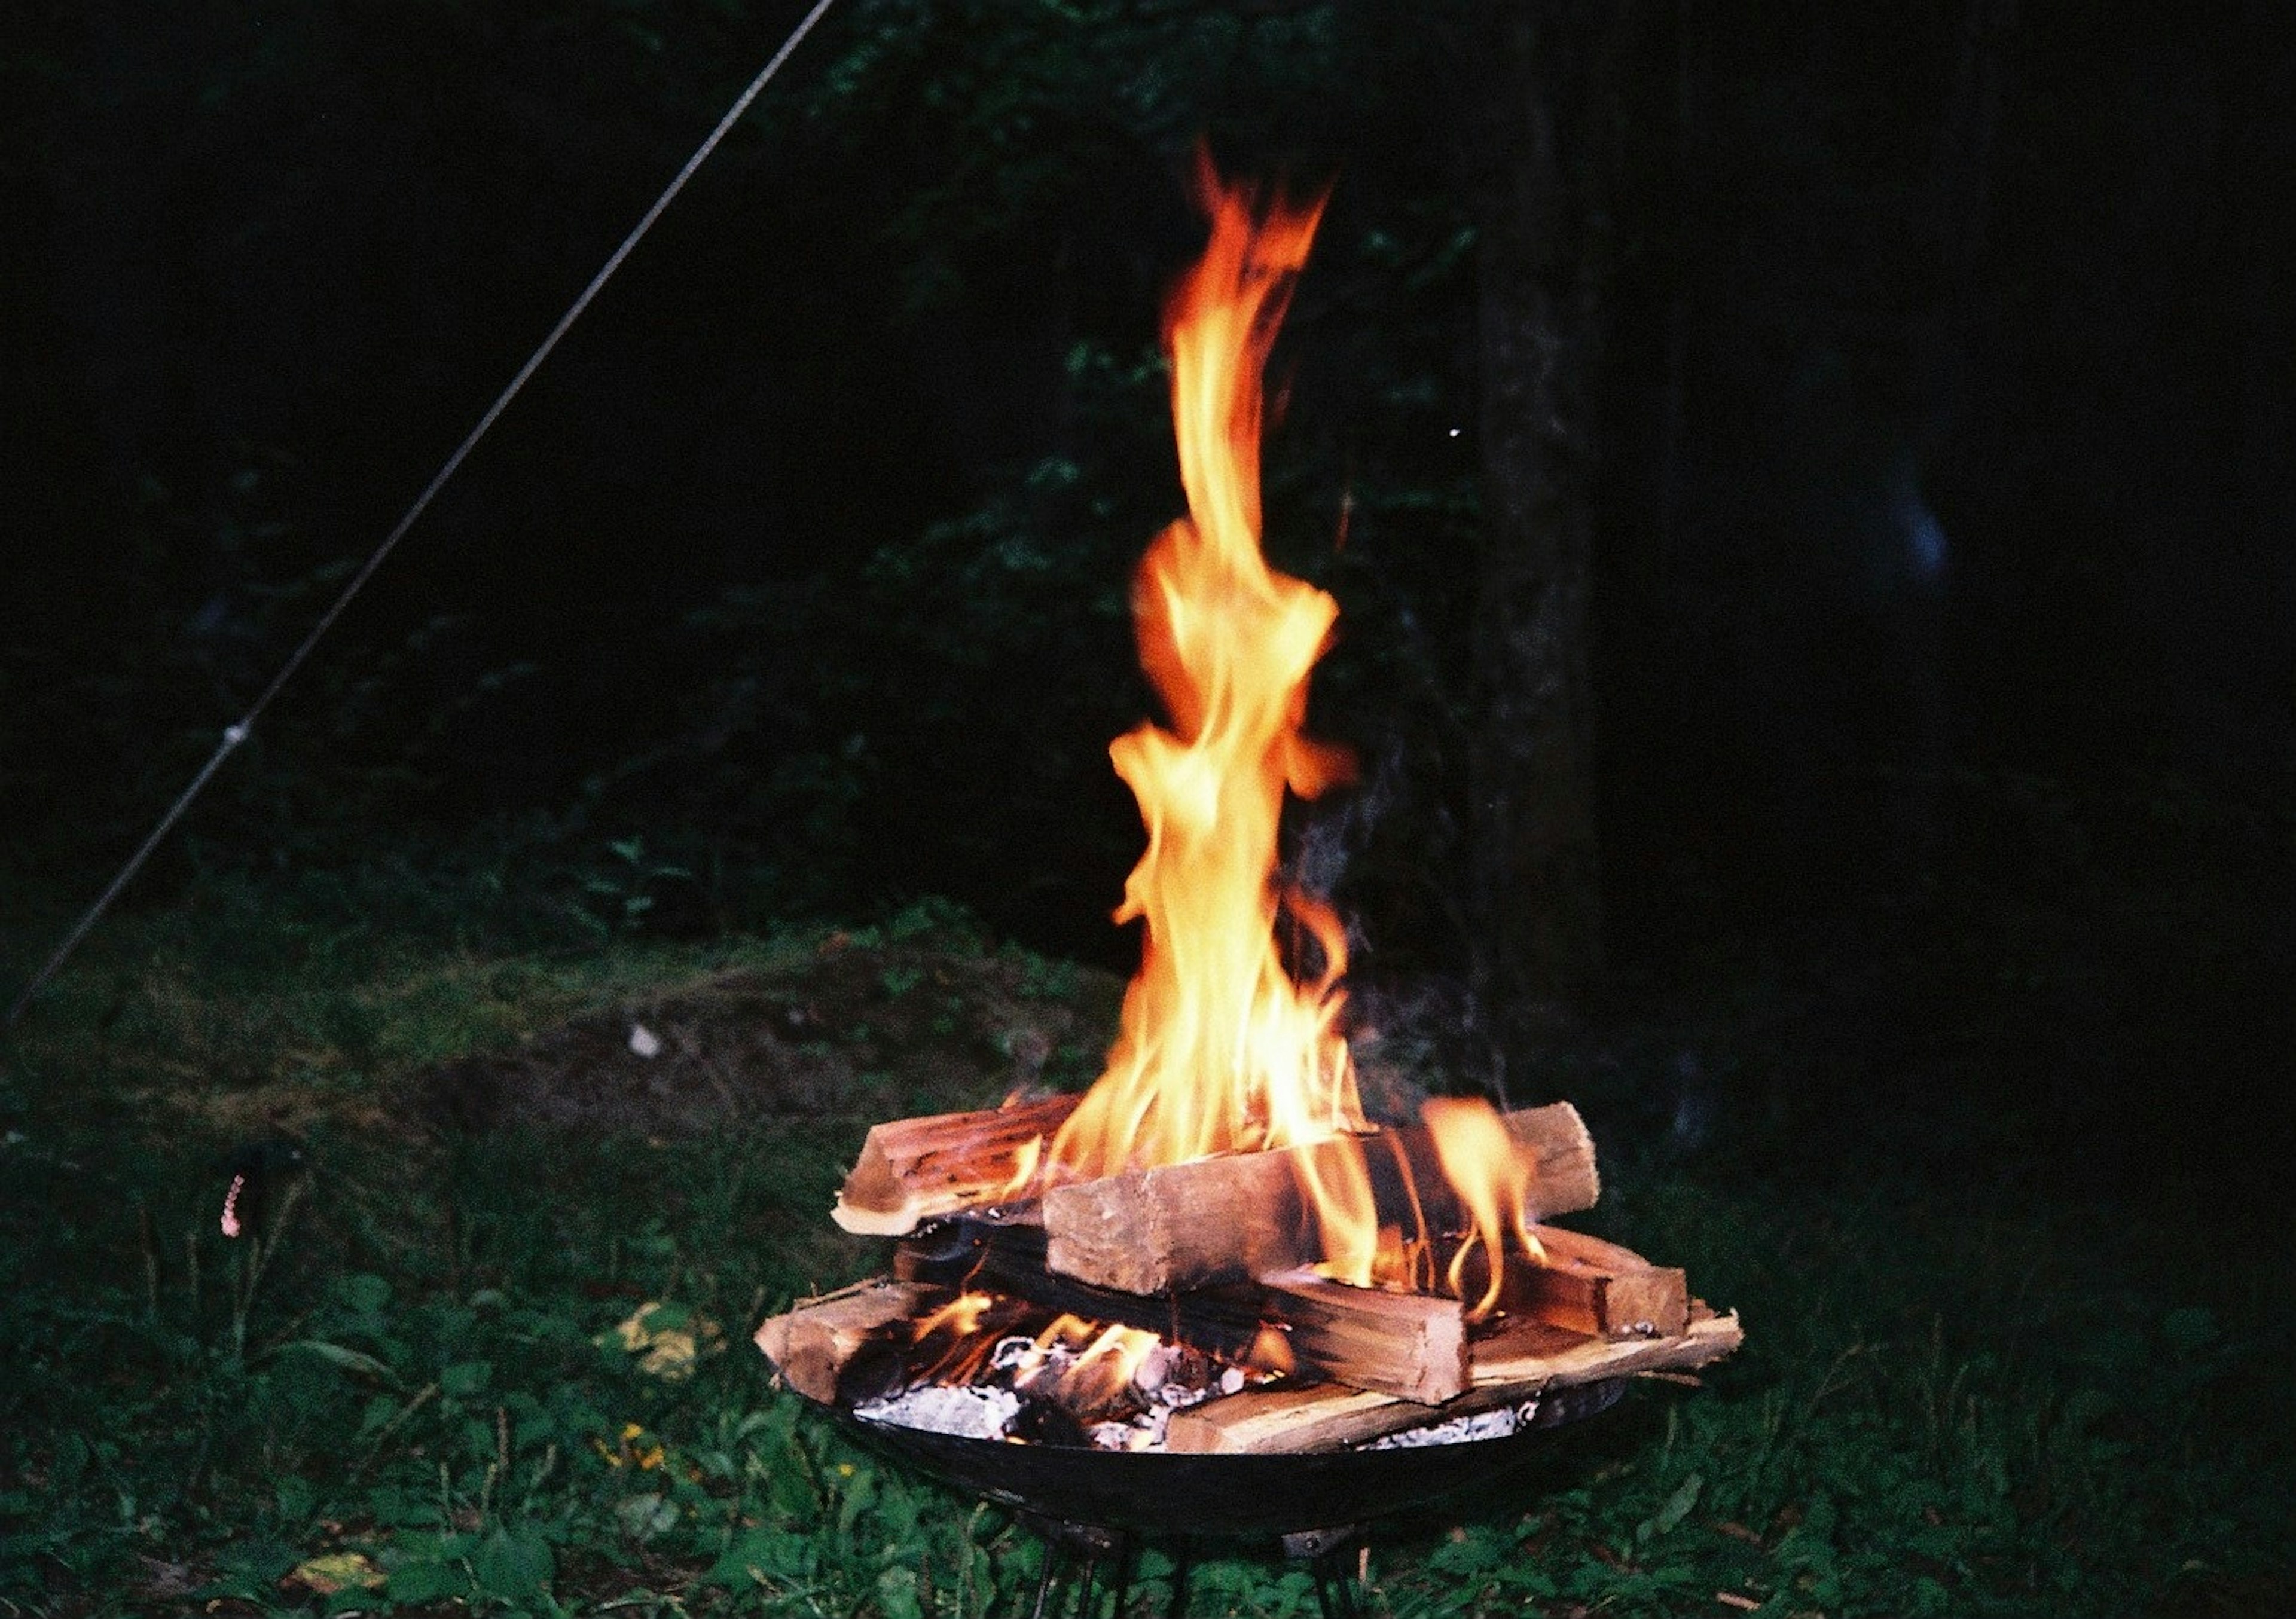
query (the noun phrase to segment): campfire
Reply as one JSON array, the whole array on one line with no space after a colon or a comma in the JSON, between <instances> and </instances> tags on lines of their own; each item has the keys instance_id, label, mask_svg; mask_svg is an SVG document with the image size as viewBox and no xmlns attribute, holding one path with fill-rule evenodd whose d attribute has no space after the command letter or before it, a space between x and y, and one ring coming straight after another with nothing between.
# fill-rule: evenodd
<instances>
[{"instance_id":1,"label":"campfire","mask_svg":"<svg viewBox=\"0 0 2296 1619\"><path fill-rule=\"evenodd\" d=\"M1308 799L1351 777L1350 756L1302 734L1308 680L1338 616L1329 594L1268 568L1261 552L1259 472L1262 368L1323 209L1227 185L1201 168L1211 241L1166 310L1175 426L1188 512L1152 542L1133 589L1140 658L1168 713L1111 744L1113 765L1137 797L1149 839L1116 918L1144 922L1144 949L1103 1076L1085 1094L1013 1099L995 1109L884 1122L871 1130L833 1211L844 1230L896 1239L890 1273L768 1319L757 1339L791 1387L877 1426L980 1440L1107 1451L1259 1456L1472 1442L1513 1434L1563 1390L1702 1366L1738 1346L1740 1327L1689 1295L1684 1272L1548 1221L1594 1206L1600 1185L1592 1139L1569 1103L1503 1113L1481 1100L1431 1099L1415 1123L1374 1125L1364 1114L1343 1026L1346 932L1327 904L1280 880L1277 830L1286 792Z\"/></svg>"}]
</instances>

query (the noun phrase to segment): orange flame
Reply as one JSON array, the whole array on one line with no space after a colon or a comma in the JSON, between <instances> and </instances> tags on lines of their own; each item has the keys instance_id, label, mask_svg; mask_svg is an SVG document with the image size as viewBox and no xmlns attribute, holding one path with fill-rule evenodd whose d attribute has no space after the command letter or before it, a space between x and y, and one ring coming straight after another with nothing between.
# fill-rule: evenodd
<instances>
[{"instance_id":1,"label":"orange flame","mask_svg":"<svg viewBox=\"0 0 2296 1619\"><path fill-rule=\"evenodd\" d=\"M950 1340L923 1374L925 1378L957 1385L970 1381L985 1361L995 1343L995 1333L983 1329L983 1319L999 1302L995 1295L967 1290L912 1323L912 1343L922 1345L937 1333L946 1332Z\"/></svg>"},{"instance_id":2,"label":"orange flame","mask_svg":"<svg viewBox=\"0 0 2296 1619\"><path fill-rule=\"evenodd\" d=\"M1015 1363L1015 1387L1025 1388L1045 1384L1047 1392L1074 1410L1088 1411L1112 1404L1128 1386L1145 1357L1160 1343L1157 1334L1120 1325L1095 1323L1071 1314L1061 1314L1038 1333L1032 1348ZM1054 1371L1046 1369L1055 1345L1068 1351Z\"/></svg>"},{"instance_id":3,"label":"orange flame","mask_svg":"<svg viewBox=\"0 0 2296 1619\"><path fill-rule=\"evenodd\" d=\"M1325 592L1267 568L1260 550L1259 447L1264 364L1322 211L1322 198L1299 208L1221 183L1205 162L1199 181L1213 228L1206 254L1177 288L1165 312L1175 426L1188 512L1153 542L1135 578L1134 607L1141 660L1169 714L1169 729L1147 723L1111 744L1111 760L1140 803L1149 846L1128 879L1117 920L1145 920L1145 948L1104 1073L1054 1140L1051 1173L1078 1179L1223 1153L1301 1144L1365 1127L1345 1041L1337 1029L1345 934L1329 907L1275 882L1278 820L1286 788L1307 797L1350 775L1349 755L1301 736L1309 672L1327 642L1338 609ZM1307 983L1295 982L1276 945L1276 928L1285 914L1313 937L1320 955Z\"/></svg>"},{"instance_id":4,"label":"orange flame","mask_svg":"<svg viewBox=\"0 0 2296 1619\"><path fill-rule=\"evenodd\" d=\"M1487 1318L1501 1296L1505 1258L1513 1237L1514 1252L1538 1260L1544 1251L1530 1229L1529 1198L1531 1171L1526 1157L1518 1152L1503 1120L1489 1102L1479 1098L1435 1098L1423 1104L1422 1114L1444 1174L1469 1216L1472 1231L1455 1254L1447 1273L1451 1293L1463 1298L1467 1258L1479 1243L1485 1252L1488 1278L1483 1295L1468 1311L1471 1321Z\"/></svg>"},{"instance_id":5,"label":"orange flame","mask_svg":"<svg viewBox=\"0 0 2296 1619\"><path fill-rule=\"evenodd\" d=\"M964 1292L915 1321L912 1329L912 1342L921 1342L935 1331L947 1327L954 1336L961 1337L972 1335L979 1329L981 1318L996 1302L993 1295L979 1292Z\"/></svg>"}]
</instances>

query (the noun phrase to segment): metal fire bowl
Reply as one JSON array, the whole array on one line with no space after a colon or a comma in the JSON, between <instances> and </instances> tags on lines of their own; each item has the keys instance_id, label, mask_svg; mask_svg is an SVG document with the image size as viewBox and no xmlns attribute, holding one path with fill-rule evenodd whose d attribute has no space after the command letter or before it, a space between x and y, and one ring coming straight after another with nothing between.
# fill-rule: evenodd
<instances>
[{"instance_id":1,"label":"metal fire bowl","mask_svg":"<svg viewBox=\"0 0 2296 1619\"><path fill-rule=\"evenodd\" d=\"M1604 1411L1621 1398L1627 1383L1621 1378L1546 1392L1529 1422L1505 1438L1380 1451L1345 1451L1311 1454L1211 1455L1119 1451L956 1437L859 1419L841 1408L829 1407L862 1440L964 1492L1056 1522L1119 1530L1189 1534L1283 1534L1362 1524L1425 1504L1470 1486L1480 1488L1538 1458L1552 1444L1552 1430Z\"/></svg>"}]
</instances>

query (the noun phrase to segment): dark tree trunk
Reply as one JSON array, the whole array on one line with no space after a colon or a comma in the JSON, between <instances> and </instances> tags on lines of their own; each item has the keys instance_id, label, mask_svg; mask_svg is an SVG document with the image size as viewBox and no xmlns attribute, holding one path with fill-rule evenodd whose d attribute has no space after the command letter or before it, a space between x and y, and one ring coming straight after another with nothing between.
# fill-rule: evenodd
<instances>
[{"instance_id":1,"label":"dark tree trunk","mask_svg":"<svg viewBox=\"0 0 2296 1619\"><path fill-rule=\"evenodd\" d=\"M1473 648L1478 723L1472 767L1474 979L1504 1030L1565 1008L1587 988L1601 964L1601 905L1591 766L1593 719L1588 654L1594 369L1600 356L1603 282L1596 191L1608 107L1599 87L1614 6L1560 0L1499 0L1480 11L1487 87L1479 156L1481 449L1485 511Z\"/></svg>"}]
</instances>

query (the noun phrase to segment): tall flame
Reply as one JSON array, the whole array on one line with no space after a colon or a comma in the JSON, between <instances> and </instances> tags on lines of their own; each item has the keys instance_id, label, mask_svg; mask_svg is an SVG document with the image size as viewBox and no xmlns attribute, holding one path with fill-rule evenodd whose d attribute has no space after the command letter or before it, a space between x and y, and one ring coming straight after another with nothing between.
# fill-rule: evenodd
<instances>
[{"instance_id":1,"label":"tall flame","mask_svg":"<svg viewBox=\"0 0 2296 1619\"><path fill-rule=\"evenodd\" d=\"M1149 846L1128 879L1117 920L1144 920L1144 964L1129 988L1106 1070L1051 1144L1052 1173L1082 1178L1226 1152L1301 1144L1365 1126L1346 1044L1337 1027L1345 935L1328 906L1276 883L1278 819L1286 789L1308 797L1351 774L1349 755L1301 735L1309 673L1327 642L1338 609L1326 593L1268 568L1261 553L1259 462L1264 364L1321 216L1323 198L1295 207L1222 182L1203 162L1199 184L1212 225L1210 247L1167 303L1165 333L1181 473L1189 511L1154 541L1135 576L1134 609L1141 660L1169 715L1169 728L1146 723L1111 745L1114 767L1139 800ZM1314 938L1320 959L1298 983L1277 948L1277 927L1286 914Z\"/></svg>"}]
</instances>

